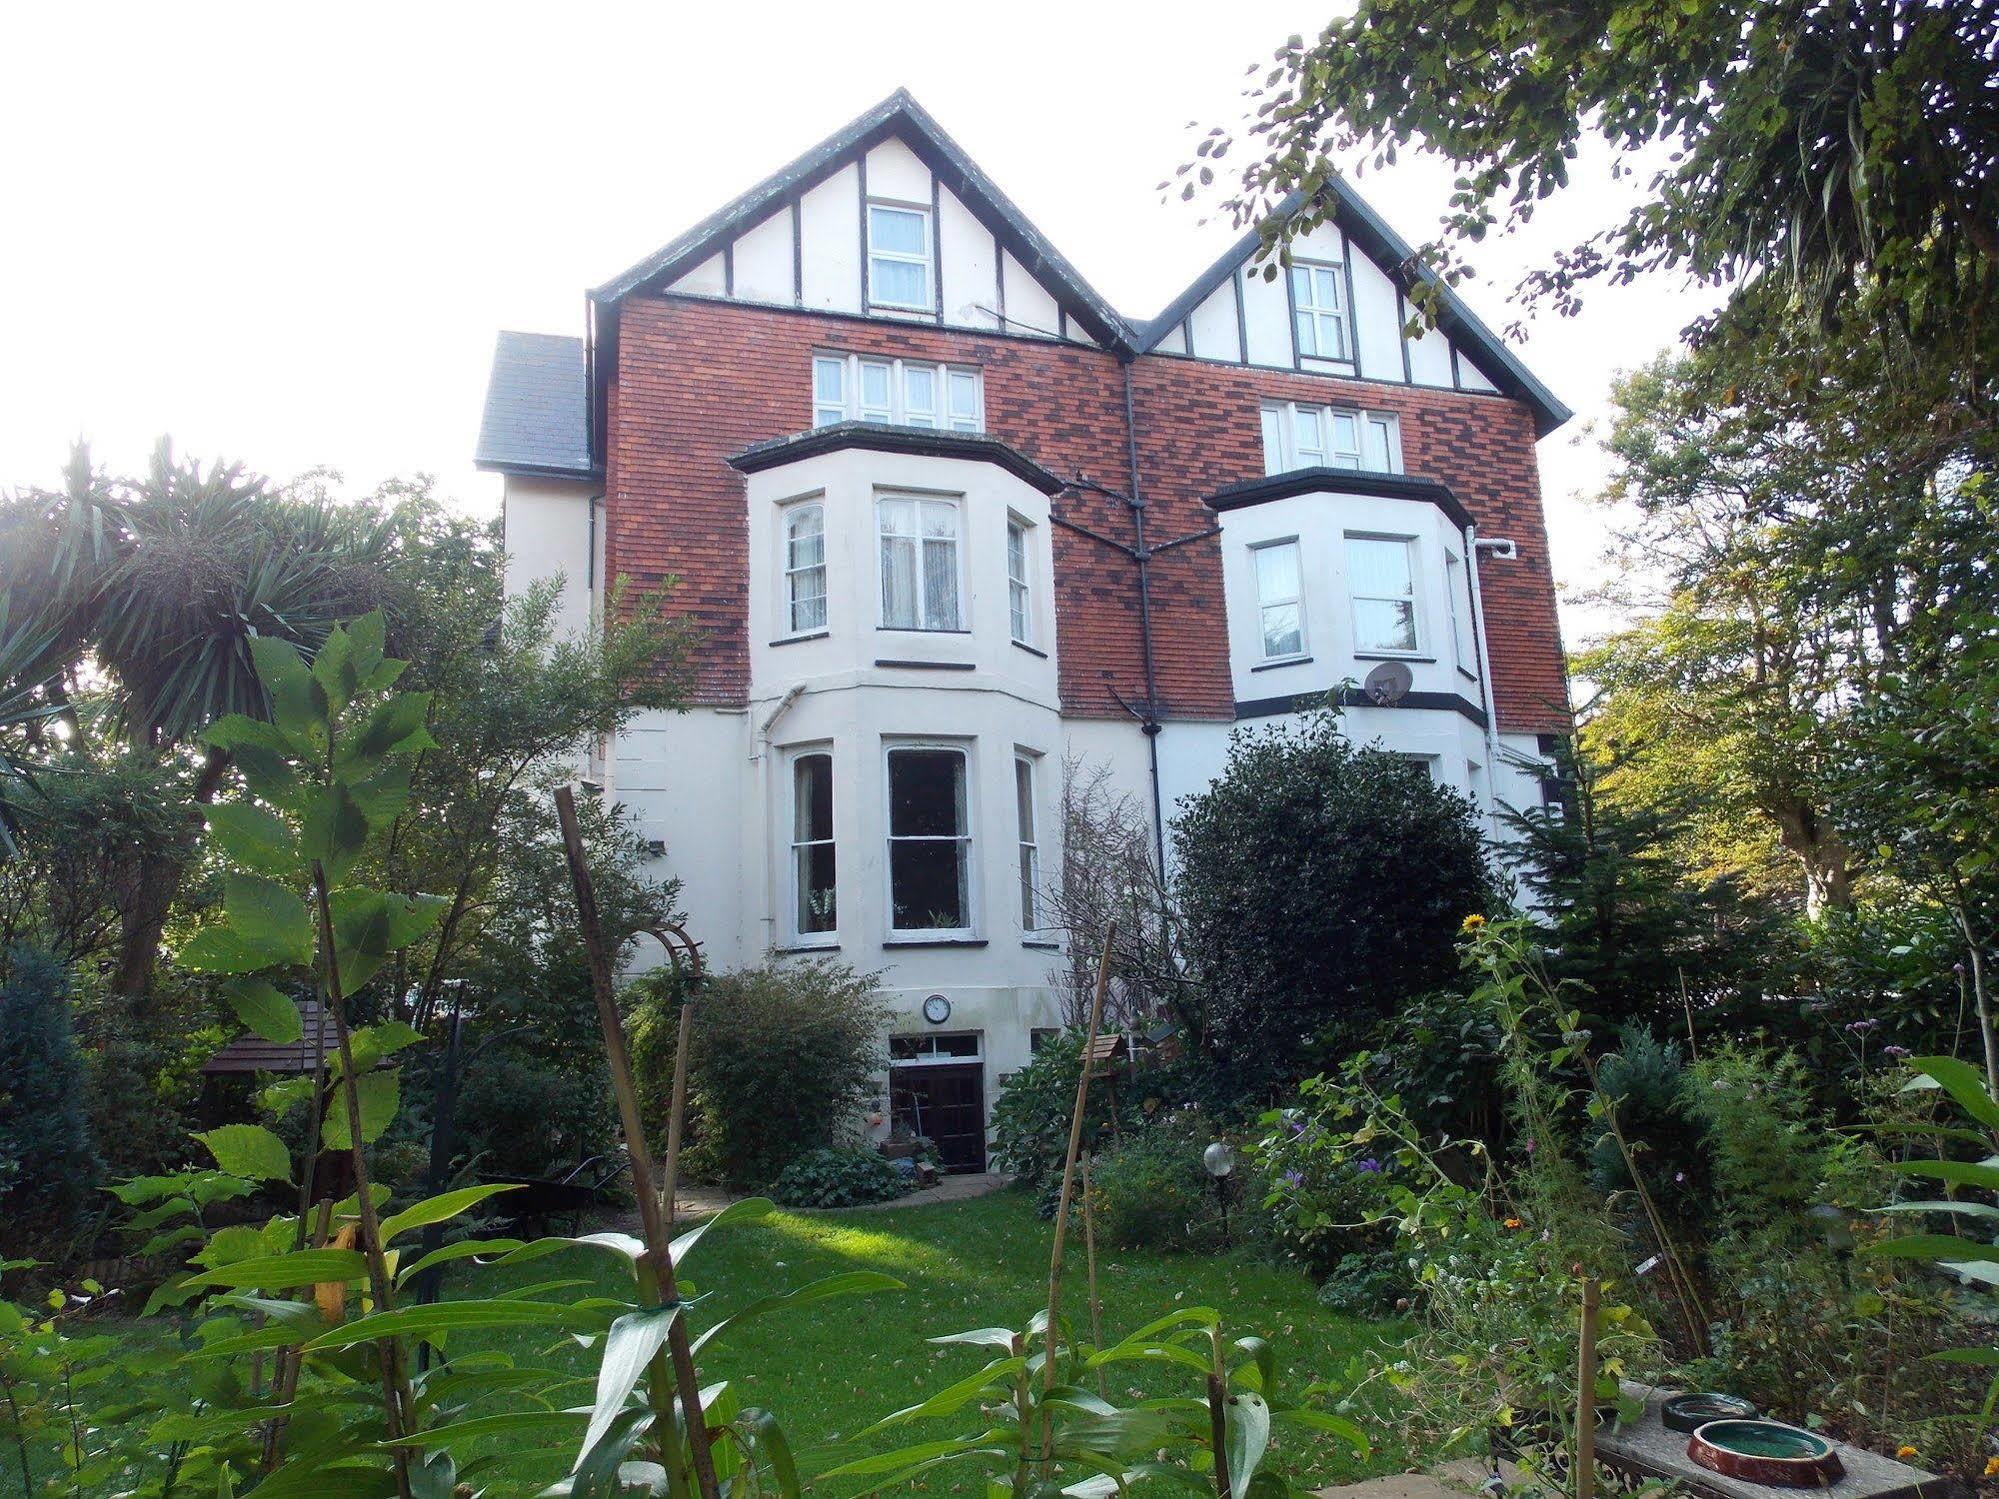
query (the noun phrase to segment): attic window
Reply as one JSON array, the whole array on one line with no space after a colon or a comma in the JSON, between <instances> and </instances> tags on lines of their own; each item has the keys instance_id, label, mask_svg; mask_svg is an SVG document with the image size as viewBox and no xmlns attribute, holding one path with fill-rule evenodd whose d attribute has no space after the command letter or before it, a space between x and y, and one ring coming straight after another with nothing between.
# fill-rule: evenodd
<instances>
[{"instance_id":1,"label":"attic window","mask_svg":"<svg viewBox=\"0 0 1999 1499\"><path fill-rule=\"evenodd\" d=\"M867 207L869 300L872 306L929 311L933 309L929 215L925 209L870 202Z\"/></svg>"},{"instance_id":2,"label":"attic window","mask_svg":"<svg viewBox=\"0 0 1999 1499\"><path fill-rule=\"evenodd\" d=\"M1301 356L1343 361L1351 359L1341 266L1296 261L1290 268L1298 351Z\"/></svg>"}]
</instances>

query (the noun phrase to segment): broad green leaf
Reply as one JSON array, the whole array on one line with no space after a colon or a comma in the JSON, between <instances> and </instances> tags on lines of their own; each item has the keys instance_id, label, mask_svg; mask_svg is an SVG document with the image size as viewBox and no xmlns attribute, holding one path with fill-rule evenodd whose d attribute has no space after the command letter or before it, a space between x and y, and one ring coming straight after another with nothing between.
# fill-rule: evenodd
<instances>
[{"instance_id":1,"label":"broad green leaf","mask_svg":"<svg viewBox=\"0 0 1999 1499\"><path fill-rule=\"evenodd\" d=\"M367 1273L365 1256L357 1250L321 1249L258 1257L207 1271L192 1278L191 1285L263 1290L285 1289L302 1285L355 1280Z\"/></svg>"},{"instance_id":2,"label":"broad green leaf","mask_svg":"<svg viewBox=\"0 0 1999 1499\"><path fill-rule=\"evenodd\" d=\"M486 1184L451 1191L419 1202L383 1220L380 1226L382 1239L385 1243L404 1231L443 1222L455 1217L477 1204L503 1192L520 1190L515 1184Z\"/></svg>"},{"instance_id":3,"label":"broad green leaf","mask_svg":"<svg viewBox=\"0 0 1999 1499\"><path fill-rule=\"evenodd\" d=\"M278 1044L291 1044L303 1038L302 1018L295 1002L266 980L249 977L239 977L222 986L222 995L242 1024L261 1039Z\"/></svg>"},{"instance_id":4,"label":"broad green leaf","mask_svg":"<svg viewBox=\"0 0 1999 1499\"><path fill-rule=\"evenodd\" d=\"M216 844L236 862L255 871L290 878L299 871L298 849L290 828L278 817L258 806L239 802L205 808L208 829Z\"/></svg>"},{"instance_id":5,"label":"broad green leaf","mask_svg":"<svg viewBox=\"0 0 1999 1499\"><path fill-rule=\"evenodd\" d=\"M1095 1368L1118 1362L1135 1360L1173 1363L1204 1374L1211 1372L1209 1362L1189 1348L1169 1342L1149 1342L1126 1339L1118 1344L1091 1355L1086 1362L1086 1367Z\"/></svg>"},{"instance_id":6,"label":"broad green leaf","mask_svg":"<svg viewBox=\"0 0 1999 1499\"><path fill-rule=\"evenodd\" d=\"M604 1319L598 1310L585 1306L511 1299L440 1302L373 1313L326 1331L305 1345L308 1349L343 1347L394 1336L426 1337L460 1328L555 1326L580 1329L601 1327Z\"/></svg>"},{"instance_id":7,"label":"broad green leaf","mask_svg":"<svg viewBox=\"0 0 1999 1499\"><path fill-rule=\"evenodd\" d=\"M290 1181L292 1173L292 1163L288 1149L276 1135L264 1127L250 1124L230 1124L195 1135L209 1150L222 1171L251 1180Z\"/></svg>"},{"instance_id":8,"label":"broad green leaf","mask_svg":"<svg viewBox=\"0 0 1999 1499\"><path fill-rule=\"evenodd\" d=\"M572 1428L588 1419L588 1410L576 1409L559 1411L527 1410L477 1417L415 1433L401 1443L380 1442L375 1446L388 1451L397 1445L420 1447L446 1445L485 1436L523 1434L535 1431Z\"/></svg>"},{"instance_id":9,"label":"broad green leaf","mask_svg":"<svg viewBox=\"0 0 1999 1499\"><path fill-rule=\"evenodd\" d=\"M332 891L330 902L332 922L344 991L354 992L379 969L388 956L423 935L440 918L447 903L443 898L421 895L414 897L350 886Z\"/></svg>"},{"instance_id":10,"label":"broad green leaf","mask_svg":"<svg viewBox=\"0 0 1999 1499\"><path fill-rule=\"evenodd\" d=\"M581 1446L586 1456L593 1451L622 1411L655 1354L665 1347L669 1332L683 1309L678 1305L643 1308L615 1319L607 1333L597 1377L593 1412Z\"/></svg>"},{"instance_id":11,"label":"broad green leaf","mask_svg":"<svg viewBox=\"0 0 1999 1499\"><path fill-rule=\"evenodd\" d=\"M254 1493L261 1499L388 1499L398 1493L395 1477L390 1469L365 1467L344 1456L337 1465L318 1466L309 1461L289 1461L276 1472L258 1481Z\"/></svg>"},{"instance_id":12,"label":"broad green leaf","mask_svg":"<svg viewBox=\"0 0 1999 1499\"><path fill-rule=\"evenodd\" d=\"M994 1444L1005 1442L1010 1434L1002 1428L993 1428L976 1437L935 1440L855 1460L822 1473L815 1482L829 1478L874 1476L903 1469L914 1471L920 1466L986 1451L1000 1457L1008 1456L1008 1448Z\"/></svg>"},{"instance_id":13,"label":"broad green leaf","mask_svg":"<svg viewBox=\"0 0 1999 1499\"><path fill-rule=\"evenodd\" d=\"M1985 1262L1999 1264L1999 1246L1951 1235L1930 1234L1899 1237L1866 1246L1866 1252L1892 1258L1917 1259L1945 1263Z\"/></svg>"},{"instance_id":14,"label":"broad green leaf","mask_svg":"<svg viewBox=\"0 0 1999 1499\"><path fill-rule=\"evenodd\" d=\"M620 1411L605 1432L593 1443L588 1443L569 1480L572 1499L614 1499L622 1493L621 1471L627 1455L638 1440L652 1425L655 1413L647 1406Z\"/></svg>"},{"instance_id":15,"label":"broad green leaf","mask_svg":"<svg viewBox=\"0 0 1999 1499\"><path fill-rule=\"evenodd\" d=\"M263 947L250 943L229 927L217 924L203 927L178 948L175 955L181 966L197 972L224 974L246 974L271 966L274 960Z\"/></svg>"},{"instance_id":16,"label":"broad green leaf","mask_svg":"<svg viewBox=\"0 0 1999 1499\"><path fill-rule=\"evenodd\" d=\"M1264 1395L1267 1399L1274 1394L1276 1379L1276 1367L1275 1352L1268 1340L1253 1335L1236 1339L1233 1348L1250 1356L1251 1362L1238 1368L1232 1375L1243 1387Z\"/></svg>"},{"instance_id":17,"label":"broad green leaf","mask_svg":"<svg viewBox=\"0 0 1999 1499\"><path fill-rule=\"evenodd\" d=\"M1983 1074L1961 1060L1941 1055L1909 1058L1908 1066L1915 1071L1931 1078L1980 1124L1990 1131L1999 1132L1999 1105L1987 1091Z\"/></svg>"},{"instance_id":18,"label":"broad green leaf","mask_svg":"<svg viewBox=\"0 0 1999 1499\"><path fill-rule=\"evenodd\" d=\"M1364 1433L1357 1424L1341 1416L1309 1408L1302 1407L1273 1413L1277 1424L1291 1424L1300 1425L1336 1436L1347 1443L1363 1456L1370 1452L1370 1445Z\"/></svg>"},{"instance_id":19,"label":"broad green leaf","mask_svg":"<svg viewBox=\"0 0 1999 1499\"><path fill-rule=\"evenodd\" d=\"M610 1256L628 1270L647 1254L645 1244L633 1235L609 1231L580 1236L548 1236L530 1242L504 1255L496 1263L504 1266L529 1262L566 1249L583 1249Z\"/></svg>"},{"instance_id":20,"label":"broad green leaf","mask_svg":"<svg viewBox=\"0 0 1999 1499\"><path fill-rule=\"evenodd\" d=\"M365 849L369 832L369 821L345 784L336 781L315 791L307 801L298 850L306 861L319 861L329 885L339 885Z\"/></svg>"},{"instance_id":21,"label":"broad green leaf","mask_svg":"<svg viewBox=\"0 0 1999 1499\"><path fill-rule=\"evenodd\" d=\"M356 1081L357 1100L360 1107L363 1144L371 1143L379 1137L393 1119L399 1103L398 1073L392 1068L362 1074ZM322 1141L327 1148L337 1150L352 1149L349 1107L344 1085L334 1089L323 1124Z\"/></svg>"},{"instance_id":22,"label":"broad green leaf","mask_svg":"<svg viewBox=\"0 0 1999 1499\"><path fill-rule=\"evenodd\" d=\"M436 1266L485 1255L502 1257L510 1251L524 1247L522 1240L503 1238L487 1240L465 1240L443 1246L422 1256L401 1270L397 1278L398 1286L406 1284L426 1270Z\"/></svg>"},{"instance_id":23,"label":"broad green leaf","mask_svg":"<svg viewBox=\"0 0 1999 1499\"><path fill-rule=\"evenodd\" d=\"M232 762L241 773L248 789L265 802L289 809L293 809L304 787L288 752L280 753L255 745L246 745L231 751Z\"/></svg>"},{"instance_id":24,"label":"broad green leaf","mask_svg":"<svg viewBox=\"0 0 1999 1499\"><path fill-rule=\"evenodd\" d=\"M1178 1309L1140 1328L1120 1341L1128 1344L1156 1340L1164 1332L1174 1327L1191 1326L1210 1331L1220 1323L1220 1315L1215 1309L1203 1306Z\"/></svg>"},{"instance_id":25,"label":"broad green leaf","mask_svg":"<svg viewBox=\"0 0 1999 1499\"><path fill-rule=\"evenodd\" d=\"M755 1220L767 1216L775 1210L775 1204L766 1198L752 1197L732 1202L701 1225L674 1238L670 1245L670 1256L677 1268L710 1230L731 1222Z\"/></svg>"},{"instance_id":26,"label":"broad green leaf","mask_svg":"<svg viewBox=\"0 0 1999 1499\"><path fill-rule=\"evenodd\" d=\"M280 729L290 734L309 735L324 731L327 705L323 695L315 690L313 679L296 648L288 642L269 636L254 636L250 641L250 650L259 679L271 699L273 720Z\"/></svg>"},{"instance_id":27,"label":"broad green leaf","mask_svg":"<svg viewBox=\"0 0 1999 1499\"><path fill-rule=\"evenodd\" d=\"M895 1411L879 1420L858 1435L864 1439L892 1426L912 1420L951 1415L978 1400L987 1390L997 1386L1004 1389L1007 1381L1027 1367L1028 1360L1017 1354L989 1362L977 1371L934 1393L921 1402Z\"/></svg>"},{"instance_id":28,"label":"broad green leaf","mask_svg":"<svg viewBox=\"0 0 1999 1499\"><path fill-rule=\"evenodd\" d=\"M1969 1347L1943 1350L1924 1355L1929 1361L1954 1363L1984 1367L1999 1368L1999 1348L1974 1348Z\"/></svg>"},{"instance_id":29,"label":"broad green leaf","mask_svg":"<svg viewBox=\"0 0 1999 1499\"><path fill-rule=\"evenodd\" d=\"M360 689L360 678L355 666L352 638L346 629L336 623L314 656L310 674L323 692L330 717L337 718Z\"/></svg>"},{"instance_id":30,"label":"broad green leaf","mask_svg":"<svg viewBox=\"0 0 1999 1499\"><path fill-rule=\"evenodd\" d=\"M350 795L372 826L384 826L392 822L400 815L408 800L410 793L412 766L408 760L399 760L370 776L356 781L349 786Z\"/></svg>"},{"instance_id":31,"label":"broad green leaf","mask_svg":"<svg viewBox=\"0 0 1999 1499\"><path fill-rule=\"evenodd\" d=\"M748 1304L703 1331L692 1343L692 1350L697 1356L709 1342L731 1327L774 1311L799 1307L838 1296L868 1294L880 1291L905 1290L905 1284L881 1272L855 1271L827 1277L787 1292L770 1295Z\"/></svg>"},{"instance_id":32,"label":"broad green leaf","mask_svg":"<svg viewBox=\"0 0 1999 1499\"><path fill-rule=\"evenodd\" d=\"M422 1041L423 1035L405 1022L398 1020L387 1020L353 1030L350 1035L350 1048L357 1072L364 1073L375 1067L380 1061Z\"/></svg>"},{"instance_id":33,"label":"broad green leaf","mask_svg":"<svg viewBox=\"0 0 1999 1499\"><path fill-rule=\"evenodd\" d=\"M1889 1162L1890 1169L1906 1174L1944 1181L1956 1185L1999 1191L1999 1166L1986 1162L1966 1162L1935 1160Z\"/></svg>"},{"instance_id":34,"label":"broad green leaf","mask_svg":"<svg viewBox=\"0 0 1999 1499\"><path fill-rule=\"evenodd\" d=\"M1876 1213L1945 1213L1999 1221L1999 1207L1977 1201L1923 1200L1891 1204L1867 1210Z\"/></svg>"},{"instance_id":35,"label":"broad green leaf","mask_svg":"<svg viewBox=\"0 0 1999 1499\"><path fill-rule=\"evenodd\" d=\"M348 622L346 627L350 642L354 670L364 689L370 687L372 677L383 664L386 633L386 617L382 609L378 607Z\"/></svg>"},{"instance_id":36,"label":"broad green leaf","mask_svg":"<svg viewBox=\"0 0 1999 1499\"><path fill-rule=\"evenodd\" d=\"M294 753L294 746L279 727L272 723L242 714L228 714L218 719L203 732L202 738L207 744L239 756L244 750L255 749L286 760Z\"/></svg>"},{"instance_id":37,"label":"broad green leaf","mask_svg":"<svg viewBox=\"0 0 1999 1499\"><path fill-rule=\"evenodd\" d=\"M314 946L313 924L304 902L287 887L261 876L232 872L224 880L224 904L228 927L243 940L269 953L268 963L306 964L311 960Z\"/></svg>"},{"instance_id":38,"label":"broad green leaf","mask_svg":"<svg viewBox=\"0 0 1999 1499\"><path fill-rule=\"evenodd\" d=\"M1270 1432L1270 1411L1262 1397L1252 1392L1243 1392L1229 1397L1226 1414L1226 1444L1231 1492L1235 1499L1244 1499L1268 1447Z\"/></svg>"},{"instance_id":39,"label":"broad green leaf","mask_svg":"<svg viewBox=\"0 0 1999 1499\"><path fill-rule=\"evenodd\" d=\"M399 694L376 705L360 729L345 738L336 757L335 775L343 779L361 779L373 774L387 757L431 747L435 744L425 727L432 697L428 692Z\"/></svg>"},{"instance_id":40,"label":"broad green leaf","mask_svg":"<svg viewBox=\"0 0 1999 1499\"><path fill-rule=\"evenodd\" d=\"M984 1327L928 1338L927 1342L936 1345L960 1344L995 1347L1004 1351L1010 1351L1019 1335L1010 1329L1002 1327Z\"/></svg>"}]
</instances>

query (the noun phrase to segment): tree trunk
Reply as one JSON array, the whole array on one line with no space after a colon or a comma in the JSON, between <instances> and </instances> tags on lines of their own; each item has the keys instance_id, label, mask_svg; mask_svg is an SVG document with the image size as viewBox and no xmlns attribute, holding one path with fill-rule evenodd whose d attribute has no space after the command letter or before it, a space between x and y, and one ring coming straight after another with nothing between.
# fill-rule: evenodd
<instances>
[{"instance_id":1,"label":"tree trunk","mask_svg":"<svg viewBox=\"0 0 1999 1499\"><path fill-rule=\"evenodd\" d=\"M1772 809L1779 831L1781 845L1798 860L1804 877L1807 914L1815 917L1830 911L1851 910L1853 900L1850 852L1838 830L1815 809L1800 802L1791 802Z\"/></svg>"},{"instance_id":2,"label":"tree trunk","mask_svg":"<svg viewBox=\"0 0 1999 1499\"><path fill-rule=\"evenodd\" d=\"M178 846L168 853L141 855L134 875L134 892L121 914L119 941L112 979L112 992L127 998L130 1013L140 1018L149 1013L153 976L164 931L186 869L198 847L203 821L197 816L191 820ZM210 747L194 787L192 801L195 807L209 805L217 794L231 759L226 751Z\"/></svg>"}]
</instances>

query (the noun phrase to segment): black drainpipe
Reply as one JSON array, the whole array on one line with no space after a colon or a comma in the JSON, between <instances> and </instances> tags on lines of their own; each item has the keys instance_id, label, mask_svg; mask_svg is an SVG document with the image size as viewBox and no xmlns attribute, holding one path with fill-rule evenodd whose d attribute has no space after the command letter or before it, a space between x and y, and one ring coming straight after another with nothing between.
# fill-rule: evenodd
<instances>
[{"instance_id":1,"label":"black drainpipe","mask_svg":"<svg viewBox=\"0 0 1999 1499\"><path fill-rule=\"evenodd\" d=\"M1145 698L1140 723L1148 748L1156 853L1162 875L1165 869L1163 798L1160 776L1158 740L1162 727L1157 715L1158 701L1148 566L1153 555L1146 541L1146 501L1142 492L1139 452L1136 436L1131 360L1122 360L1123 403L1127 434L1129 474L1128 502L1133 515L1134 552L1140 608Z\"/></svg>"}]
</instances>

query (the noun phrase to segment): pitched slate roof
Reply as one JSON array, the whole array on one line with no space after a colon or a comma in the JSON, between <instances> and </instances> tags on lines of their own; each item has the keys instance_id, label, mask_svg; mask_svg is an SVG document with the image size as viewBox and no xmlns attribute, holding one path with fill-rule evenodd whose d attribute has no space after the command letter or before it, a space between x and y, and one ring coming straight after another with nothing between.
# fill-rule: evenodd
<instances>
[{"instance_id":1,"label":"pitched slate roof","mask_svg":"<svg viewBox=\"0 0 1999 1499\"><path fill-rule=\"evenodd\" d=\"M600 472L591 461L588 422L588 373L584 341L578 338L503 330L498 337L475 456L478 468L512 474L588 478Z\"/></svg>"},{"instance_id":2,"label":"pitched slate roof","mask_svg":"<svg viewBox=\"0 0 1999 1499\"><path fill-rule=\"evenodd\" d=\"M1099 343L1114 349L1130 348L1133 330L904 88L899 90L654 254L589 293L593 303L614 303L633 291L667 282L703 261L793 197L810 189L891 136L899 136L987 228L996 234L1028 272L1049 285L1059 301Z\"/></svg>"},{"instance_id":3,"label":"pitched slate roof","mask_svg":"<svg viewBox=\"0 0 1999 1499\"><path fill-rule=\"evenodd\" d=\"M1405 287L1416 279L1438 290L1438 327L1467 351L1501 390L1525 400L1535 411L1537 435L1544 436L1566 422L1574 413L1529 371L1506 342L1497 335L1417 256L1415 250L1341 177L1333 177L1327 186L1335 201L1335 219L1341 229L1386 273ZM1135 327L1136 353L1150 351L1219 287L1261 251L1260 235L1252 228L1153 319ZM1277 213L1287 215L1297 210L1303 198L1294 193L1280 203Z\"/></svg>"}]
</instances>

